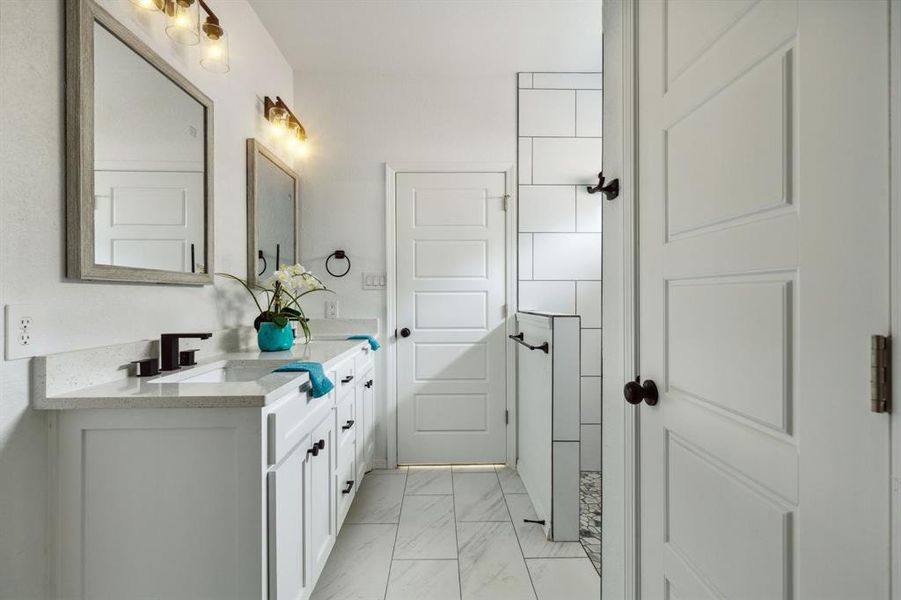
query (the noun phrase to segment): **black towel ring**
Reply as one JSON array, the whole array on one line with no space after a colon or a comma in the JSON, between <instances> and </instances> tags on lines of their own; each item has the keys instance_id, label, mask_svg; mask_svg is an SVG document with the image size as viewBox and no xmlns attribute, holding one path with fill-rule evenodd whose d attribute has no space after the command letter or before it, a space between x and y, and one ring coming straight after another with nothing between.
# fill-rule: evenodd
<instances>
[{"instance_id":1,"label":"black towel ring","mask_svg":"<svg viewBox=\"0 0 901 600\"><path fill-rule=\"evenodd\" d=\"M327 272L334 277L338 278L343 277L349 273L351 268L351 261L344 250L335 250L327 259L325 265ZM329 266L329 261L333 258L347 261L347 267L344 272L339 274L332 271Z\"/></svg>"},{"instance_id":2,"label":"black towel ring","mask_svg":"<svg viewBox=\"0 0 901 600\"><path fill-rule=\"evenodd\" d=\"M268 268L268 264L263 252L263 250L258 250L258 260L261 260L263 264L262 268L257 275L262 276Z\"/></svg>"}]
</instances>

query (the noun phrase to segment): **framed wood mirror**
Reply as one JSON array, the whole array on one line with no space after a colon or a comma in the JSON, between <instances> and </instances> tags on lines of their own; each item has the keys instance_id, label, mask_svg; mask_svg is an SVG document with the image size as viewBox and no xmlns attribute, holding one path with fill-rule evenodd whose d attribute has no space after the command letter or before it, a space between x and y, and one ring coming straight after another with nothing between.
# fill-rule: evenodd
<instances>
[{"instance_id":1,"label":"framed wood mirror","mask_svg":"<svg viewBox=\"0 0 901 600\"><path fill-rule=\"evenodd\" d=\"M213 102L120 22L92 0L66 1L67 275L73 279L174 284L212 284L213 274Z\"/></svg>"},{"instance_id":2,"label":"framed wood mirror","mask_svg":"<svg viewBox=\"0 0 901 600\"><path fill-rule=\"evenodd\" d=\"M256 139L250 138L246 141L247 163L247 196L248 282L262 282L283 264L293 264L299 261L300 204L298 175L285 163Z\"/></svg>"}]
</instances>

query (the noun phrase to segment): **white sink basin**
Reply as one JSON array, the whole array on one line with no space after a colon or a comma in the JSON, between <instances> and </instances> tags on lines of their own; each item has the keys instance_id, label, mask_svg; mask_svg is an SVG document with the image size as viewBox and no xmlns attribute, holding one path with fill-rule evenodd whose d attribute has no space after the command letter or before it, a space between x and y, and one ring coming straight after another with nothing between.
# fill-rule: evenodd
<instances>
[{"instance_id":1,"label":"white sink basin","mask_svg":"<svg viewBox=\"0 0 901 600\"><path fill-rule=\"evenodd\" d=\"M251 365L238 361L219 361L187 370L163 376L155 380L154 383L217 383L254 381L271 374L275 367L270 365Z\"/></svg>"}]
</instances>

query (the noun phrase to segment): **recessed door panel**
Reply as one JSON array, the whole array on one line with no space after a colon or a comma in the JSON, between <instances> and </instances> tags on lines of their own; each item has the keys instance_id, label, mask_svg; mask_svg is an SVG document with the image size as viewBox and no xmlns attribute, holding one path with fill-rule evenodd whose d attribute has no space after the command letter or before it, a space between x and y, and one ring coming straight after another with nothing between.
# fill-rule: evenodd
<instances>
[{"instance_id":1,"label":"recessed door panel","mask_svg":"<svg viewBox=\"0 0 901 600\"><path fill-rule=\"evenodd\" d=\"M487 328L487 293L483 291L474 292L419 292L415 294L415 321L417 329L478 329L483 330Z\"/></svg>"},{"instance_id":2,"label":"recessed door panel","mask_svg":"<svg viewBox=\"0 0 901 600\"><path fill-rule=\"evenodd\" d=\"M416 227L485 227L487 223L487 197L485 188L467 188L447 189L423 187L414 190L414 222Z\"/></svg>"},{"instance_id":3,"label":"recessed door panel","mask_svg":"<svg viewBox=\"0 0 901 600\"><path fill-rule=\"evenodd\" d=\"M481 240L432 240L428 241L416 241L414 246L415 274L416 278L484 278L488 276L487 255L487 241Z\"/></svg>"},{"instance_id":4,"label":"recessed door panel","mask_svg":"<svg viewBox=\"0 0 901 600\"><path fill-rule=\"evenodd\" d=\"M483 394L418 394L415 399L416 423L416 432L427 432L444 431L449 432L460 431L485 431L488 425L487 412L487 396Z\"/></svg>"}]
</instances>

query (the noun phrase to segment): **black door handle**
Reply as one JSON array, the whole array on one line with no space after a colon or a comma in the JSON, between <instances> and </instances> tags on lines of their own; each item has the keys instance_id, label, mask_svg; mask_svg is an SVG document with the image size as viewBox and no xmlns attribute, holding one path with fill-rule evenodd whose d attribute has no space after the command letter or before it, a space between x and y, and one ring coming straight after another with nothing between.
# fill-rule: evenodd
<instances>
[{"instance_id":1,"label":"black door handle","mask_svg":"<svg viewBox=\"0 0 901 600\"><path fill-rule=\"evenodd\" d=\"M401 337L405 338L410 336L411 332L409 328L401 328L400 333Z\"/></svg>"},{"instance_id":2,"label":"black door handle","mask_svg":"<svg viewBox=\"0 0 901 600\"><path fill-rule=\"evenodd\" d=\"M341 383L344 384L348 383L354 379L354 376L352 375L348 375L350 376L347 376L341 380Z\"/></svg>"},{"instance_id":3,"label":"black door handle","mask_svg":"<svg viewBox=\"0 0 901 600\"><path fill-rule=\"evenodd\" d=\"M342 426L342 430L347 430L351 428L352 428L356 421L352 420L348 420L345 425Z\"/></svg>"},{"instance_id":4,"label":"black door handle","mask_svg":"<svg viewBox=\"0 0 901 600\"><path fill-rule=\"evenodd\" d=\"M351 491L354 485L354 481L347 481L346 483L346 487L342 490L342 494L349 494Z\"/></svg>"},{"instance_id":5,"label":"black door handle","mask_svg":"<svg viewBox=\"0 0 901 600\"><path fill-rule=\"evenodd\" d=\"M630 404L635 405L639 404L643 401L650 406L654 406L658 403L659 397L657 386L653 380L648 379L639 384L640 378L635 381L631 381L626 384L623 392L625 400Z\"/></svg>"}]
</instances>

